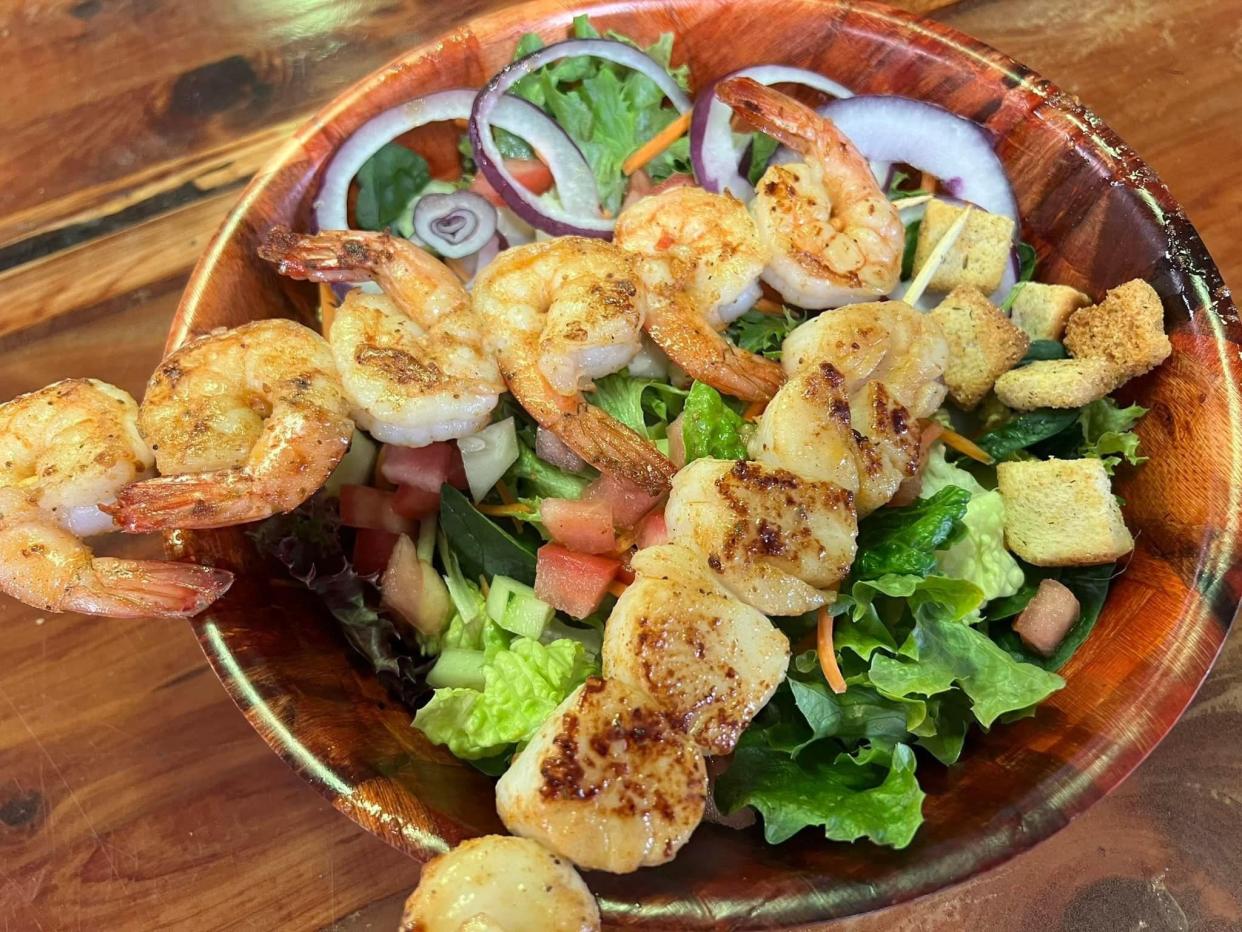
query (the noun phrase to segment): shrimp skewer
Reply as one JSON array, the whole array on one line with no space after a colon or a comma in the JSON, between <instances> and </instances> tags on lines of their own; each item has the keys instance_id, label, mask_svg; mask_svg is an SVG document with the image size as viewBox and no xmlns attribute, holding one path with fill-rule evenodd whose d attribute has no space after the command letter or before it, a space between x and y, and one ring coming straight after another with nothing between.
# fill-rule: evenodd
<instances>
[{"instance_id":1,"label":"shrimp skewer","mask_svg":"<svg viewBox=\"0 0 1242 932\"><path fill-rule=\"evenodd\" d=\"M67 379L0 405L0 591L45 611L133 617L152 616L177 617L197 614L227 590L233 578L229 572L190 564L95 557L79 538L116 529L111 518L102 509L126 483L150 474L153 456L137 430L138 405L126 392L97 380Z\"/></svg>"},{"instance_id":2,"label":"shrimp skewer","mask_svg":"<svg viewBox=\"0 0 1242 932\"><path fill-rule=\"evenodd\" d=\"M760 180L750 208L762 239L771 247L771 257L762 277L788 301L803 308L822 309L889 293L898 283L905 233L897 211L880 189L866 160L832 122L789 96L744 77L722 81L716 93L748 121L803 156L804 162L770 166Z\"/></svg>"},{"instance_id":3,"label":"shrimp skewer","mask_svg":"<svg viewBox=\"0 0 1242 932\"><path fill-rule=\"evenodd\" d=\"M645 311L644 291L632 256L606 242L580 237L564 237L505 250L477 276L472 295L475 308L484 323L487 343L497 359L503 379L514 397L537 422L557 435L574 452L602 472L617 475L656 496L666 490L676 467L633 430L588 403L581 393L595 379L623 368L641 347L641 327Z\"/></svg>"},{"instance_id":4,"label":"shrimp skewer","mask_svg":"<svg viewBox=\"0 0 1242 932\"><path fill-rule=\"evenodd\" d=\"M288 277L324 282L377 282L384 290L383 297L352 290L337 311L327 337L356 423L381 441L412 447L467 436L485 427L505 387L494 359L483 348L482 326L471 307L469 296L452 270L417 245L386 233L332 231L302 236L279 227L271 231L258 251Z\"/></svg>"},{"instance_id":5,"label":"shrimp skewer","mask_svg":"<svg viewBox=\"0 0 1242 932\"><path fill-rule=\"evenodd\" d=\"M186 345L165 359L150 379L139 415L139 426L154 450L161 477L130 484L119 493L115 504L105 508L126 531L136 532L178 528L213 528L257 520L295 508L322 486L345 452L354 429L328 345L318 334L288 319L260 320L231 330L219 329Z\"/></svg>"},{"instance_id":6,"label":"shrimp skewer","mask_svg":"<svg viewBox=\"0 0 1242 932\"><path fill-rule=\"evenodd\" d=\"M613 238L622 248L639 256L640 269L648 294L648 313L644 327L655 343L689 375L735 397L750 401L770 399L784 379L778 364L732 345L720 331L753 304L760 294L758 280L769 254L744 206L732 197L710 193L698 187L677 187L641 199L621 212Z\"/></svg>"}]
</instances>

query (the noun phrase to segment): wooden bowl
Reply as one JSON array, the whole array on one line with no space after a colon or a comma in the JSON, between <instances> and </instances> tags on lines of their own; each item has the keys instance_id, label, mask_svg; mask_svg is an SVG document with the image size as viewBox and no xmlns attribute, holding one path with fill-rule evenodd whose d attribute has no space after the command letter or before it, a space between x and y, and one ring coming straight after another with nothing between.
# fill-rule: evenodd
<instances>
[{"instance_id":1,"label":"wooden bowl","mask_svg":"<svg viewBox=\"0 0 1242 932\"><path fill-rule=\"evenodd\" d=\"M873 3L812 0L632 0L583 7L568 0L538 0L494 13L417 48L349 89L308 123L250 184L197 266L171 329L170 348L200 330L271 316L306 315L315 302L311 288L279 278L254 252L260 234L275 222L307 228L311 197L330 154L364 120L404 100L438 89L479 86L510 58L518 35L532 28L548 38L564 37L573 15L588 10L598 23L647 41L670 29L677 35L676 52L700 82L746 64L780 62L810 67L862 92L895 93L931 100L989 127L1018 190L1026 239L1039 250L1041 279L1073 285L1097 297L1107 288L1137 276L1153 282L1165 304L1175 355L1156 372L1124 392L1152 409L1139 430L1151 462L1126 476L1119 489L1138 545L1126 572L1115 583L1096 631L1065 671L1069 686L1042 705L1034 718L972 737L960 766L923 765L919 773L928 792L925 824L907 851L830 843L812 830L779 847L766 846L757 830L738 832L704 824L673 864L627 876L589 875L606 917L616 925L676 928L776 927L863 912L934 890L994 866L1051 834L1119 783L1148 754L1189 703L1220 649L1239 599L1238 530L1242 489L1242 400L1239 396L1239 322L1218 272L1183 212L1151 170L1089 110L1029 69L951 29ZM262 573L241 530L173 535L173 551L234 567L241 575L227 599L193 623L203 648L228 690L261 736L345 815L415 858L424 859L471 835L500 831L490 779L423 740L409 716L357 662L313 598Z\"/></svg>"}]
</instances>

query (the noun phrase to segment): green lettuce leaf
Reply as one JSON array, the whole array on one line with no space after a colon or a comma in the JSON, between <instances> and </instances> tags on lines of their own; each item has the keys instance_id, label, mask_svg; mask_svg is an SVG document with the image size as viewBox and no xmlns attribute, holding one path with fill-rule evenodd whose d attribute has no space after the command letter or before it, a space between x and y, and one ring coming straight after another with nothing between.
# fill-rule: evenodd
<instances>
[{"instance_id":1,"label":"green lettuce leaf","mask_svg":"<svg viewBox=\"0 0 1242 932\"><path fill-rule=\"evenodd\" d=\"M687 391L661 381L630 376L626 370L595 380L595 390L589 396L591 402L622 423L627 425L644 437L653 440L666 437L668 424L681 411Z\"/></svg>"},{"instance_id":2,"label":"green lettuce leaf","mask_svg":"<svg viewBox=\"0 0 1242 932\"><path fill-rule=\"evenodd\" d=\"M1017 247L1019 259L1019 271L1016 282L1001 304L999 310L1008 313L1021 290L1027 282L1033 280L1037 263L1037 253L1033 246L1025 242L1020 242Z\"/></svg>"},{"instance_id":3,"label":"green lettuce leaf","mask_svg":"<svg viewBox=\"0 0 1242 932\"><path fill-rule=\"evenodd\" d=\"M466 759L492 758L528 740L558 704L593 671L581 643L565 638L546 645L528 638L518 637L505 647L493 645L484 667L485 686L482 691L465 688L444 688L434 691L431 700L415 715L414 724L433 744L446 745L455 756ZM488 621L483 630L483 647L487 649L486 629L497 627Z\"/></svg>"},{"instance_id":4,"label":"green lettuce leaf","mask_svg":"<svg viewBox=\"0 0 1242 932\"><path fill-rule=\"evenodd\" d=\"M876 742L864 746L853 753L837 753L825 742L796 760L778 750L754 744L740 746L729 769L716 782L715 796L718 806L728 814L750 804L763 815L765 840L770 844L779 844L807 826L822 826L827 838L844 842L866 837L878 844L904 849L922 822L922 804L925 797L915 778L915 758L908 745Z\"/></svg>"},{"instance_id":5,"label":"green lettuce leaf","mask_svg":"<svg viewBox=\"0 0 1242 932\"><path fill-rule=\"evenodd\" d=\"M620 170L623 162L634 151L677 117L677 111L668 105L657 85L644 75L618 65L589 57L574 57L555 62L517 81L512 91L547 111L579 146L595 174L602 205L614 214L618 211L629 181ZM669 148L646 165L647 175L658 181L675 172L689 172L688 142ZM666 33L644 51L660 64L684 88L688 87L688 67L671 68L672 33ZM573 33L576 38L598 38L600 34L583 15L574 20ZM518 58L543 47L539 37L529 33L519 41ZM607 37L635 45L629 38L610 31Z\"/></svg>"},{"instance_id":6,"label":"green lettuce leaf","mask_svg":"<svg viewBox=\"0 0 1242 932\"><path fill-rule=\"evenodd\" d=\"M960 538L965 531L964 520L971 495L966 489L949 486L909 506L880 509L859 524L858 550L853 569L855 578L871 579L887 575L928 575L936 566L936 550L947 546Z\"/></svg>"},{"instance_id":7,"label":"green lettuce leaf","mask_svg":"<svg viewBox=\"0 0 1242 932\"><path fill-rule=\"evenodd\" d=\"M1018 660L1040 666L1049 671L1056 671L1062 668L1093 631L1100 614L1116 569L1115 563L1096 566L1054 568L1026 567L1027 584L1010 599L1001 600L988 607L987 618L992 624L991 634L996 641ZM1080 615L1052 656L1046 657L1026 649L1012 629L1010 619L1020 613L1037 591L1039 581L1045 578L1055 579L1071 590L1080 603Z\"/></svg>"},{"instance_id":8,"label":"green lettuce leaf","mask_svg":"<svg viewBox=\"0 0 1242 932\"><path fill-rule=\"evenodd\" d=\"M1056 340L1040 339L1031 341L1023 358L1019 363L1019 367L1036 361L1068 359L1068 353L1063 343Z\"/></svg>"},{"instance_id":9,"label":"green lettuce leaf","mask_svg":"<svg viewBox=\"0 0 1242 932\"><path fill-rule=\"evenodd\" d=\"M1090 403L1081 409L1080 420L1083 436L1083 444L1079 451L1081 456L1100 458L1110 475L1122 461L1136 466L1148 460L1139 454L1139 436L1132 431L1138 421L1147 413L1147 409L1135 404L1121 409L1112 398L1107 397Z\"/></svg>"},{"instance_id":10,"label":"green lettuce leaf","mask_svg":"<svg viewBox=\"0 0 1242 932\"><path fill-rule=\"evenodd\" d=\"M1025 578L1022 568L1004 546L1004 501L998 491L985 489L972 475L959 467L947 462L943 445L936 444L929 456L922 475L922 497L929 497L945 488L956 487L965 489L971 494L963 520L966 532L959 540L936 553L936 566L943 575L967 580L982 589L984 601L1012 595L1022 588Z\"/></svg>"},{"instance_id":11,"label":"green lettuce leaf","mask_svg":"<svg viewBox=\"0 0 1242 932\"><path fill-rule=\"evenodd\" d=\"M687 463L706 457L738 460L747 459L745 437L751 427L726 403L718 391L704 383L695 381L686 397L683 409L682 431Z\"/></svg>"},{"instance_id":12,"label":"green lettuce leaf","mask_svg":"<svg viewBox=\"0 0 1242 932\"><path fill-rule=\"evenodd\" d=\"M551 497L575 500L580 498L592 480L587 477L566 471L539 458L527 444L519 442L519 458L510 468L506 475L520 496L535 498Z\"/></svg>"},{"instance_id":13,"label":"green lettuce leaf","mask_svg":"<svg viewBox=\"0 0 1242 932\"><path fill-rule=\"evenodd\" d=\"M431 180L428 163L424 158L406 147L390 142L381 147L361 168L356 177L359 188L355 209L355 218L360 228L367 230L384 230L400 218L412 200Z\"/></svg>"},{"instance_id":14,"label":"green lettuce leaf","mask_svg":"<svg viewBox=\"0 0 1242 932\"><path fill-rule=\"evenodd\" d=\"M727 333L730 340L741 349L779 361L783 342L790 332L807 319L805 314L792 312L787 306L782 315L766 314L753 310L747 312L738 318L730 325Z\"/></svg>"}]
</instances>

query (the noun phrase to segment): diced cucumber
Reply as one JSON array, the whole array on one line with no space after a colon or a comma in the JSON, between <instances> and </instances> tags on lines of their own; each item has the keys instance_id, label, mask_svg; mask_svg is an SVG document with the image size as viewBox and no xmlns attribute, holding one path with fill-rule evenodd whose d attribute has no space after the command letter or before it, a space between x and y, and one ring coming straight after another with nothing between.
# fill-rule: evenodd
<instances>
[{"instance_id":1,"label":"diced cucumber","mask_svg":"<svg viewBox=\"0 0 1242 932\"><path fill-rule=\"evenodd\" d=\"M331 496L339 496L341 485L370 485L375 463L378 456L379 447L369 436L359 430L355 430L352 437L349 448L327 480L324 487L327 494Z\"/></svg>"},{"instance_id":2,"label":"diced cucumber","mask_svg":"<svg viewBox=\"0 0 1242 932\"><path fill-rule=\"evenodd\" d=\"M447 648L439 656L427 676L427 684L433 688L456 687L483 690L485 686L484 668L485 656L483 651L454 648Z\"/></svg>"},{"instance_id":3,"label":"diced cucumber","mask_svg":"<svg viewBox=\"0 0 1242 932\"><path fill-rule=\"evenodd\" d=\"M538 639L554 614L554 608L536 596L533 588L509 577L497 576L492 581L486 605L487 614L498 626L516 635Z\"/></svg>"}]
</instances>

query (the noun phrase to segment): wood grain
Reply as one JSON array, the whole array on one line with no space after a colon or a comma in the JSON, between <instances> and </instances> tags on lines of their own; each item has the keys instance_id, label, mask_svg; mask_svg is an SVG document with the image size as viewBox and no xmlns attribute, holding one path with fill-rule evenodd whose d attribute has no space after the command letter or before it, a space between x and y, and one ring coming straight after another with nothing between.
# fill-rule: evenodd
<instances>
[{"instance_id":1,"label":"wood grain","mask_svg":"<svg viewBox=\"0 0 1242 932\"><path fill-rule=\"evenodd\" d=\"M210 675L185 628L57 617L36 626L36 612L0 600L0 929L176 928L392 929L416 865L339 817L263 747ZM1130 780L1061 833L1017 860L961 887L832 927L857 932L919 932L940 929L1096 932L1125 928L1224 930L1242 927L1242 799L1242 647L1232 640L1193 710ZM1236 115L1242 108L1242 57L1237 54L1242 7L1236 0L975 0L941 16L1025 61L1089 102L1145 156L1179 196L1229 279L1242 276L1242 241L1232 235L1241 204L1227 167L1242 158ZM65 375L96 375L139 393L158 357L182 281L174 279L98 304L56 329L16 334L0 346L0 398ZM90 98L101 55L71 39L25 42L36 33L36 15L67 16L68 4L25 3L0 11L0 46L13 35L55 61L59 95ZM326 62L368 55L365 37L346 47L338 41L343 20L374 24L377 4L359 3L300 37L307 61ZM111 29L139 33L153 2L118 4ZM101 183L98 167L83 160L63 189L70 193ZM253 32L251 47L279 50L288 35ZM419 3L401 8L412 41L419 37ZM64 145L55 129L31 126L46 141L24 151ZM117 171L105 197L124 197L126 175ZM37 158L19 168L41 185L44 167ZM125 662L123 642L141 645L142 663ZM24 58L9 54L5 79L22 73ZM48 294L62 286L57 266L47 267ZM88 196L64 216L92 217ZM28 229L55 227L56 211L50 210ZM215 32L228 31L230 10L216 11ZM0 106L0 124L13 139L9 110ZM228 134L220 134L217 155L228 159ZM28 182L6 176L5 192ZM0 210L0 229L15 229ZM155 160L128 159L144 169Z\"/></svg>"}]
</instances>

